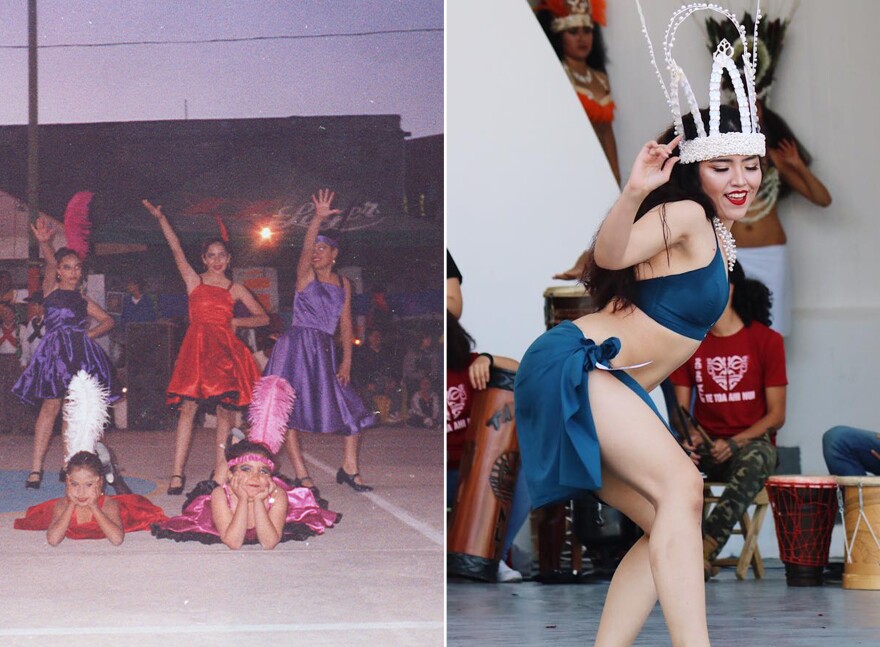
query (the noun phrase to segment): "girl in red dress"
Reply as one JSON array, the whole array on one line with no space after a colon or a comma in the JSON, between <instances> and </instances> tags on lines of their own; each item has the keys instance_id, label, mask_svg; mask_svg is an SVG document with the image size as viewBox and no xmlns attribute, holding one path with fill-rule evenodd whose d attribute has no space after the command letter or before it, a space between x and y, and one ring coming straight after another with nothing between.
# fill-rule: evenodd
<instances>
[{"instance_id":1,"label":"girl in red dress","mask_svg":"<svg viewBox=\"0 0 880 647\"><path fill-rule=\"evenodd\" d=\"M157 220L170 247L177 267L184 281L189 299L190 324L179 352L167 391L167 404L180 410L177 428L172 474L167 493L174 495L183 493L186 479L184 469L191 445L193 422L200 401L218 405L213 479L220 484L227 482L228 469L224 454L224 443L233 426L235 411L245 409L250 403L253 386L261 374L249 350L234 334L238 328L266 326L270 321L263 308L245 287L228 279L226 275L232 256L225 241L219 238L206 241L202 247L202 261L206 270L199 275L188 263L178 238L161 209L144 199L143 204ZM233 305L241 300L252 316L233 318Z\"/></svg>"},{"instance_id":2,"label":"girl in red dress","mask_svg":"<svg viewBox=\"0 0 880 647\"><path fill-rule=\"evenodd\" d=\"M130 494L111 497L103 495L104 480L102 464L96 453L81 451L73 455L66 466L66 493L64 497L47 501L29 508L24 517L14 521L14 528L24 530L45 530L49 545L56 546L66 538L75 539L107 539L114 545L121 545L127 532L149 529L151 524L164 521L166 517L162 510L140 495Z\"/></svg>"}]
</instances>

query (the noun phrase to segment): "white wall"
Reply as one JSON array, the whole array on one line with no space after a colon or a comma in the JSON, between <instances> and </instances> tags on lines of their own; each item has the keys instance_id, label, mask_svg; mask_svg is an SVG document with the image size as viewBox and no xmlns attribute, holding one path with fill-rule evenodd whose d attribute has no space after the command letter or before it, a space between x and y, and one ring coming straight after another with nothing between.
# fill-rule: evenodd
<instances>
[{"instance_id":1,"label":"white wall","mask_svg":"<svg viewBox=\"0 0 880 647\"><path fill-rule=\"evenodd\" d=\"M542 295L553 272L566 268L587 244L617 192L600 147L525 0L449 1L447 8L447 242L464 275L464 324L488 352L518 357L543 328ZM880 290L875 286L880 273L880 218L877 213L878 138L875 114L879 103L874 34L880 21L880 4L871 0L848 0L830 10L827 1L803 0L789 29L770 105L784 116L814 157L813 170L828 187L835 201L828 209L815 208L799 197L789 197L779 205L790 243L795 284L793 332L786 342L789 377L788 413L779 443L801 448L803 473L826 474L819 440L824 429L843 423L880 430ZM633 0L608 2L609 74L618 108L615 129L624 177L640 145L666 128L671 119L650 63ZM675 54L692 81L702 106L706 104L710 58L697 22L680 28ZM660 44L670 13L682 4L679 0L644 0L643 5L655 48ZM773 16L793 5L789 2L763 2L763 11ZM761 543L767 555L776 554L775 539L764 532ZM754 9L753 1L733 0L728 5L737 12Z\"/></svg>"}]
</instances>

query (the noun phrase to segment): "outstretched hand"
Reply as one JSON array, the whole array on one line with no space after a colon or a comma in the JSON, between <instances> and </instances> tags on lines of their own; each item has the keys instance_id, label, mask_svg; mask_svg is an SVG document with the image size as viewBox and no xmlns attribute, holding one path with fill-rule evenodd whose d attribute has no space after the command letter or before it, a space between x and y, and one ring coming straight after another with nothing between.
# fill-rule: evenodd
<instances>
[{"instance_id":1,"label":"outstretched hand","mask_svg":"<svg viewBox=\"0 0 880 647\"><path fill-rule=\"evenodd\" d=\"M165 217L164 213L162 211L162 205L153 205L149 200L143 199L142 203L147 210L157 219L161 219Z\"/></svg>"},{"instance_id":2,"label":"outstretched hand","mask_svg":"<svg viewBox=\"0 0 880 647\"><path fill-rule=\"evenodd\" d=\"M677 156L672 156L672 152L683 138L680 134L667 144L660 144L652 140L645 144L637 156L628 180L624 190L634 191L639 195L644 196L669 181L673 166L680 160Z\"/></svg>"},{"instance_id":3,"label":"outstretched hand","mask_svg":"<svg viewBox=\"0 0 880 647\"><path fill-rule=\"evenodd\" d=\"M328 189L322 189L318 191L317 195L312 195L312 201L315 206L315 217L320 220L322 220L332 215L341 213L341 210L337 209L331 209L331 204L335 196L335 192L333 192Z\"/></svg>"},{"instance_id":4,"label":"outstretched hand","mask_svg":"<svg viewBox=\"0 0 880 647\"><path fill-rule=\"evenodd\" d=\"M36 221L36 223L31 225L31 229L38 243L49 243L53 238L55 231L55 227L44 216L39 216Z\"/></svg>"}]
</instances>

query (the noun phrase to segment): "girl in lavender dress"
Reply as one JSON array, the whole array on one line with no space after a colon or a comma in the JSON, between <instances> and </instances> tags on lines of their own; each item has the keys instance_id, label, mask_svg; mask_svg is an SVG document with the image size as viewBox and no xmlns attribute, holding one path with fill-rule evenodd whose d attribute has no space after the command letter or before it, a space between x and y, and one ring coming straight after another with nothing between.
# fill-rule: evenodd
<instances>
[{"instance_id":1,"label":"girl in lavender dress","mask_svg":"<svg viewBox=\"0 0 880 647\"><path fill-rule=\"evenodd\" d=\"M350 384L352 345L351 288L348 280L333 271L338 251L337 243L327 236L317 235L322 223L327 217L341 212L330 207L335 193L326 189L311 197L315 207L315 214L307 230L297 268L292 324L276 343L264 374L284 377L293 387L297 395L297 402L288 421L287 451L296 473L296 483L318 492L305 464L299 439L299 432L344 434L343 462L337 473L337 482L349 484L357 492L371 491L371 487L364 484L359 473L358 456L360 433L364 428L376 424L375 414L369 412ZM338 326L341 333L343 353L342 361L337 365L334 349L333 336Z\"/></svg>"},{"instance_id":2,"label":"girl in lavender dress","mask_svg":"<svg viewBox=\"0 0 880 647\"><path fill-rule=\"evenodd\" d=\"M62 246L56 253L51 244L55 229L41 217L32 228L46 262L45 275L43 284L46 332L28 367L13 387L13 391L24 403L41 406L35 427L32 470L25 481L25 488L38 489L42 480L44 459L49 445L53 428L71 379L81 369L93 376L110 391L110 402L119 398L109 358L94 339L108 332L115 325L112 317L93 301L82 296L79 289L83 272L82 261L74 250ZM97 321L97 325L88 328L88 317Z\"/></svg>"}]
</instances>

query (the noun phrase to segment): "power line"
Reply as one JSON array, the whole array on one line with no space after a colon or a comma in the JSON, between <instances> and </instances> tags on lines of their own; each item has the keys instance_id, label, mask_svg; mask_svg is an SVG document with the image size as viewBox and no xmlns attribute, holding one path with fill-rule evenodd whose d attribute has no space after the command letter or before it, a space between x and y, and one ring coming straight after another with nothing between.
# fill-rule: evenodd
<instances>
[{"instance_id":1,"label":"power line","mask_svg":"<svg viewBox=\"0 0 880 647\"><path fill-rule=\"evenodd\" d=\"M298 40L328 38L341 38L364 37L397 34L426 33L442 33L444 28L415 28L413 29L397 29L372 31L301 35L288 35L222 38L182 40L125 41L101 43L66 43L42 45L38 45L38 49L90 48L130 46L141 46L186 45L230 43L279 40ZM28 45L0 45L0 49L27 49Z\"/></svg>"}]
</instances>

